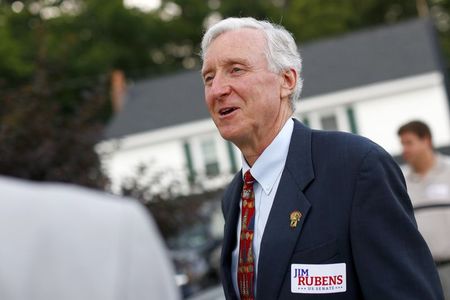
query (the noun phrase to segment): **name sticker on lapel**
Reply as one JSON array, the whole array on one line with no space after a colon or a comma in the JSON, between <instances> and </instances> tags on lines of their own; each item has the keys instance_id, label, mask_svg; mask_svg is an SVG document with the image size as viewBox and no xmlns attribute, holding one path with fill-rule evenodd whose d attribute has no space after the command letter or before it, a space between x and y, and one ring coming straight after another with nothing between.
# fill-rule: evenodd
<instances>
[{"instance_id":1,"label":"name sticker on lapel","mask_svg":"<svg viewBox=\"0 0 450 300\"><path fill-rule=\"evenodd\" d=\"M316 294L338 293L346 291L346 263L339 263L335 264L291 264L291 293Z\"/></svg>"}]
</instances>

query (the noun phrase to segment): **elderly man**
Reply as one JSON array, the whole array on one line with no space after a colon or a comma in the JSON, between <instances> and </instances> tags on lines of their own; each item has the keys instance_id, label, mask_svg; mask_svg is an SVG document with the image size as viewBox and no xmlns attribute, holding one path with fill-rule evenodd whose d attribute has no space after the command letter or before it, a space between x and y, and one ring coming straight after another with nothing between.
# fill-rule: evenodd
<instances>
[{"instance_id":1,"label":"elderly man","mask_svg":"<svg viewBox=\"0 0 450 300\"><path fill-rule=\"evenodd\" d=\"M221 261L221 277L227 299L396 299L442 299L442 290L430 252L417 229L401 172L388 154L376 144L364 138L344 133L312 131L293 118L294 102L298 99L301 89L301 60L295 42L290 33L280 26L250 18L228 18L211 27L205 34L202 41L203 75L207 108L222 137L234 143L242 152L242 171L237 174L224 194L222 206L226 222Z\"/></svg>"}]
</instances>

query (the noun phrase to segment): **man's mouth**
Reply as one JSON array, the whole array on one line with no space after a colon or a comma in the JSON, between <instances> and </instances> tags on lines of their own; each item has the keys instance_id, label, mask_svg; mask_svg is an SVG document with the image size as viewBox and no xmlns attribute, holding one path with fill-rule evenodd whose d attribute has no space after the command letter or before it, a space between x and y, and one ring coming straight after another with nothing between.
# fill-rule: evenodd
<instances>
[{"instance_id":1,"label":"man's mouth","mask_svg":"<svg viewBox=\"0 0 450 300\"><path fill-rule=\"evenodd\" d=\"M219 114L222 116L225 116L230 114L234 111L238 109L237 107L226 107L228 108L224 108L219 110Z\"/></svg>"}]
</instances>

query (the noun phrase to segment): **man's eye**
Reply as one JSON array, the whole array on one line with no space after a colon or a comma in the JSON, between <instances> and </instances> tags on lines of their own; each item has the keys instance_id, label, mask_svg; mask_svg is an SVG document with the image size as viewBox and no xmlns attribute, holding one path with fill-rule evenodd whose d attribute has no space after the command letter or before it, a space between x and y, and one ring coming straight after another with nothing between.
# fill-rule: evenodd
<instances>
[{"instance_id":1,"label":"man's eye","mask_svg":"<svg viewBox=\"0 0 450 300\"><path fill-rule=\"evenodd\" d=\"M238 67L233 67L232 69L232 73L236 73L237 72L242 71L242 69Z\"/></svg>"},{"instance_id":2,"label":"man's eye","mask_svg":"<svg viewBox=\"0 0 450 300\"><path fill-rule=\"evenodd\" d=\"M209 74L209 76L205 76L204 78L204 82L207 83L211 81L212 81L213 77L214 76L210 76Z\"/></svg>"}]
</instances>

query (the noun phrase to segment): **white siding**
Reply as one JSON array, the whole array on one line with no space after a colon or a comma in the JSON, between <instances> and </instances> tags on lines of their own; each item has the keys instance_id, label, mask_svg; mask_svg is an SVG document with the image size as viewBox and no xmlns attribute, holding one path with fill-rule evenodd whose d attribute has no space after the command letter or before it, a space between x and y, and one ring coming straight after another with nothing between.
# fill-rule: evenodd
<instances>
[{"instance_id":1,"label":"white siding","mask_svg":"<svg viewBox=\"0 0 450 300\"><path fill-rule=\"evenodd\" d=\"M196 173L201 175L205 173L205 162L202 151L201 146L202 141L212 139L215 143L216 153L219 165L220 173L225 175L213 180L207 180L204 186L211 188L222 185L229 180L232 168L226 141L220 135L215 127L211 126L211 120L201 120L201 121L163 129L162 130L131 136L118 141L105 142L98 146L98 152L109 152L110 154L103 157L103 164L106 172L111 179L113 191L117 192L123 179L134 174L137 166L143 163L149 165L151 170L157 172L164 170L168 171L167 181L176 176L177 179L184 183L183 190L188 191L187 183L188 165L184 147L184 143L188 142L191 152L192 163ZM238 169L240 165L240 151L233 146ZM114 151L111 151L112 146L115 142L117 145Z\"/></svg>"},{"instance_id":2,"label":"white siding","mask_svg":"<svg viewBox=\"0 0 450 300\"><path fill-rule=\"evenodd\" d=\"M345 112L347 107L351 107L354 112L358 134L369 138L379 144L394 156L401 153L401 147L397 134L398 128L403 124L414 119L418 119L427 123L432 130L435 147L450 145L450 117L447 97L442 74L435 72L378 83L356 88L318 96L300 102L296 113L300 119L307 118L312 128L321 129L320 118L334 112L338 121L339 131L350 131L350 124Z\"/></svg>"},{"instance_id":3,"label":"white siding","mask_svg":"<svg viewBox=\"0 0 450 300\"><path fill-rule=\"evenodd\" d=\"M442 85L386 96L385 97L362 102L354 104L355 116L360 134L369 138L382 146L393 155L400 154L401 148L397 134L398 128L403 124L414 119L418 119L427 123L430 127L433 134L435 146L442 146L450 144L450 134L449 111L445 91Z\"/></svg>"},{"instance_id":4,"label":"white siding","mask_svg":"<svg viewBox=\"0 0 450 300\"><path fill-rule=\"evenodd\" d=\"M136 169L141 163L149 166L151 170L158 172L162 170L167 170L167 172L173 173L173 176L181 176L185 177L186 162L184 152L182 139L158 144L153 144L148 147L140 147L124 150L115 151L109 158L104 160L104 165L107 172L111 179L113 190L117 191L123 179L126 177L135 175Z\"/></svg>"}]
</instances>

